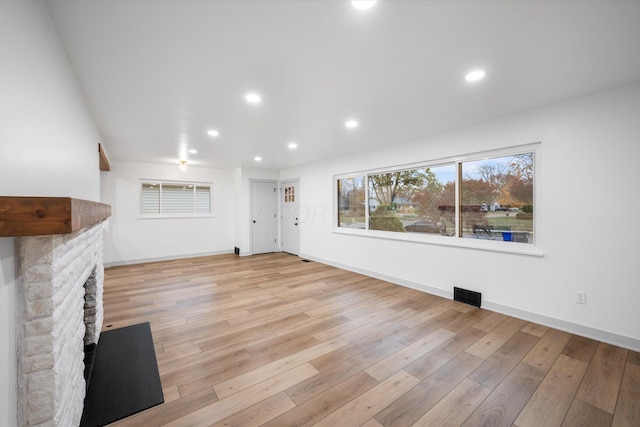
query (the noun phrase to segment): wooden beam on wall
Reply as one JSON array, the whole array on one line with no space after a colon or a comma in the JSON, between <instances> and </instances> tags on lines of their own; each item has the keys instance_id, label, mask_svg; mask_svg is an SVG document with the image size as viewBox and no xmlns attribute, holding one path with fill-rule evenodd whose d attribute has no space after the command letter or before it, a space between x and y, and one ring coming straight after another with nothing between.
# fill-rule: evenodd
<instances>
[{"instance_id":1,"label":"wooden beam on wall","mask_svg":"<svg viewBox=\"0 0 640 427\"><path fill-rule=\"evenodd\" d=\"M99 167L101 171L110 171L110 165L106 154L103 147L102 147L101 143L98 144L99 158Z\"/></svg>"},{"instance_id":2,"label":"wooden beam on wall","mask_svg":"<svg viewBox=\"0 0 640 427\"><path fill-rule=\"evenodd\" d=\"M103 221L111 215L111 207L107 204L65 197L16 197L0 196L0 237L27 236L59 234L72 233L85 227L93 225Z\"/></svg>"}]
</instances>

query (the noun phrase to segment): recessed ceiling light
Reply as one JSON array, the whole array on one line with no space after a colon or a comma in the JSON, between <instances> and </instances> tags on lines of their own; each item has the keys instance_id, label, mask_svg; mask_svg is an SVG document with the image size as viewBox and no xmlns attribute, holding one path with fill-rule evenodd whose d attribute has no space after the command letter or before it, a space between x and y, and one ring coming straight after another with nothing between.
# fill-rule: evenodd
<instances>
[{"instance_id":1,"label":"recessed ceiling light","mask_svg":"<svg viewBox=\"0 0 640 427\"><path fill-rule=\"evenodd\" d=\"M245 97L246 101L252 104L257 104L261 102L261 97L259 94L255 93L248 93Z\"/></svg>"},{"instance_id":2,"label":"recessed ceiling light","mask_svg":"<svg viewBox=\"0 0 640 427\"><path fill-rule=\"evenodd\" d=\"M351 119L345 122L345 126L350 129L352 129L357 128L359 124L358 123L356 120Z\"/></svg>"},{"instance_id":3,"label":"recessed ceiling light","mask_svg":"<svg viewBox=\"0 0 640 427\"><path fill-rule=\"evenodd\" d=\"M198 151L195 149L189 149L188 152L192 154L197 154Z\"/></svg>"},{"instance_id":4,"label":"recessed ceiling light","mask_svg":"<svg viewBox=\"0 0 640 427\"><path fill-rule=\"evenodd\" d=\"M351 3L354 8L360 10L365 10L369 9L375 5L376 1L377 0L352 0Z\"/></svg>"},{"instance_id":5,"label":"recessed ceiling light","mask_svg":"<svg viewBox=\"0 0 640 427\"><path fill-rule=\"evenodd\" d=\"M254 161L258 162L262 161L262 158L259 156L255 156L254 159Z\"/></svg>"},{"instance_id":6,"label":"recessed ceiling light","mask_svg":"<svg viewBox=\"0 0 640 427\"><path fill-rule=\"evenodd\" d=\"M218 137L219 135L219 131L215 130L216 129L212 129L208 131L207 134L212 137Z\"/></svg>"},{"instance_id":7,"label":"recessed ceiling light","mask_svg":"<svg viewBox=\"0 0 640 427\"><path fill-rule=\"evenodd\" d=\"M288 145L288 148L293 150L297 148L298 146L298 144L294 142L290 142Z\"/></svg>"},{"instance_id":8,"label":"recessed ceiling light","mask_svg":"<svg viewBox=\"0 0 640 427\"><path fill-rule=\"evenodd\" d=\"M485 77L486 74L484 70L479 69L470 72L465 76L465 80L468 82L475 82L481 80Z\"/></svg>"}]
</instances>

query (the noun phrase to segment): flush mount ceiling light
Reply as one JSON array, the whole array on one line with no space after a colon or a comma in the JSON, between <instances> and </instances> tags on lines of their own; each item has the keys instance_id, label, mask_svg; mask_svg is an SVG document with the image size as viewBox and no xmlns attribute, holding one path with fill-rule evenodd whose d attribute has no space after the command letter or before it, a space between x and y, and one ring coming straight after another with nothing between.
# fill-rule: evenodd
<instances>
[{"instance_id":1,"label":"flush mount ceiling light","mask_svg":"<svg viewBox=\"0 0 640 427\"><path fill-rule=\"evenodd\" d=\"M288 144L288 148L292 150L296 149L298 146L298 144L294 142L291 142Z\"/></svg>"},{"instance_id":2,"label":"flush mount ceiling light","mask_svg":"<svg viewBox=\"0 0 640 427\"><path fill-rule=\"evenodd\" d=\"M261 102L262 99L260 95L256 93L249 93L245 96L245 100L249 103L253 104L257 104Z\"/></svg>"},{"instance_id":3,"label":"flush mount ceiling light","mask_svg":"<svg viewBox=\"0 0 640 427\"><path fill-rule=\"evenodd\" d=\"M352 0L351 3L354 8L358 10L367 10L371 8L375 5L376 1L377 0Z\"/></svg>"},{"instance_id":4,"label":"flush mount ceiling light","mask_svg":"<svg viewBox=\"0 0 640 427\"><path fill-rule=\"evenodd\" d=\"M486 73L484 70L478 69L472 71L467 74L466 73L465 80L468 82L476 82L481 80L485 77Z\"/></svg>"},{"instance_id":5,"label":"flush mount ceiling light","mask_svg":"<svg viewBox=\"0 0 640 427\"><path fill-rule=\"evenodd\" d=\"M207 133L209 136L214 137L218 137L220 132L214 129L210 129Z\"/></svg>"},{"instance_id":6,"label":"flush mount ceiling light","mask_svg":"<svg viewBox=\"0 0 640 427\"><path fill-rule=\"evenodd\" d=\"M182 171L186 171L187 169L187 161L185 160L180 160L179 169Z\"/></svg>"},{"instance_id":7,"label":"flush mount ceiling light","mask_svg":"<svg viewBox=\"0 0 640 427\"><path fill-rule=\"evenodd\" d=\"M353 129L357 128L359 124L358 123L356 120L350 119L345 122L345 126L349 129Z\"/></svg>"},{"instance_id":8,"label":"flush mount ceiling light","mask_svg":"<svg viewBox=\"0 0 640 427\"><path fill-rule=\"evenodd\" d=\"M254 161L258 162L262 161L262 157L259 156L255 156L254 159Z\"/></svg>"},{"instance_id":9,"label":"flush mount ceiling light","mask_svg":"<svg viewBox=\"0 0 640 427\"><path fill-rule=\"evenodd\" d=\"M191 154L197 154L198 151L195 149L190 149L187 151Z\"/></svg>"}]
</instances>

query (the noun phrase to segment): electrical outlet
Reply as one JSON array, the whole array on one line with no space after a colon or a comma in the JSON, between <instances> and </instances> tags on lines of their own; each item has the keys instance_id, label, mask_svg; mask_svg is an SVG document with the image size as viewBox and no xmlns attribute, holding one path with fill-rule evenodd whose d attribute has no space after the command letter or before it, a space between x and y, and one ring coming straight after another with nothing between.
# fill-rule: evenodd
<instances>
[{"instance_id":1,"label":"electrical outlet","mask_svg":"<svg viewBox=\"0 0 640 427\"><path fill-rule=\"evenodd\" d=\"M582 291L576 291L575 296L576 294L576 303L581 304L586 304L586 292Z\"/></svg>"}]
</instances>

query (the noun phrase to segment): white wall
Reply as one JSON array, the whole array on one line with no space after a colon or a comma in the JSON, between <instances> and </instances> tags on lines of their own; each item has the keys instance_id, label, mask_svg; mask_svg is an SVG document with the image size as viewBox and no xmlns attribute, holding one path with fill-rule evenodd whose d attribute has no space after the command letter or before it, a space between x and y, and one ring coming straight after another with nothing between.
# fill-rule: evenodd
<instances>
[{"instance_id":1,"label":"white wall","mask_svg":"<svg viewBox=\"0 0 640 427\"><path fill-rule=\"evenodd\" d=\"M640 318L637 307L640 296L640 289L637 285L638 235L636 215L640 210L637 185L637 164L640 158L640 83L504 117L354 156L347 156L284 171L279 178L300 177L302 207L309 215L302 215L301 232L301 255L445 295L451 295L454 285L482 292L484 305L490 308L640 350ZM403 164L528 143L542 141L537 161L536 239L545 256L537 257L454 247L396 241L333 233L333 175L355 171ZM587 305L575 304L575 290L587 291Z\"/></svg>"},{"instance_id":2,"label":"white wall","mask_svg":"<svg viewBox=\"0 0 640 427\"><path fill-rule=\"evenodd\" d=\"M44 3L37 1L0 1L0 51L3 55L0 70L0 195L66 196L99 201L98 137L95 127L56 31ZM12 426L17 424L16 412L15 290L20 280L15 276L13 238L0 238L0 426Z\"/></svg>"},{"instance_id":3,"label":"white wall","mask_svg":"<svg viewBox=\"0 0 640 427\"><path fill-rule=\"evenodd\" d=\"M63 48L44 4L30 1L2 1L0 5L0 49L2 53L0 105L0 115L2 122L0 129L0 191L1 195L68 196L95 201L99 201L98 134Z\"/></svg>"},{"instance_id":4,"label":"white wall","mask_svg":"<svg viewBox=\"0 0 640 427\"><path fill-rule=\"evenodd\" d=\"M112 216L107 225L105 236L105 265L112 265L133 263L148 260L170 259L204 254L229 253L236 247L240 248L242 256L251 255L251 180L278 180L278 171L262 169L239 168L232 170L221 170L191 167L185 172L181 172L177 166L127 162L111 161L111 172L102 172L101 200L112 205ZM139 182L141 178L147 179L213 182L215 218L160 219L140 219L138 214L139 208Z\"/></svg>"},{"instance_id":5,"label":"white wall","mask_svg":"<svg viewBox=\"0 0 640 427\"><path fill-rule=\"evenodd\" d=\"M112 214L105 231L104 261L106 265L126 264L145 261L167 259L209 254L228 253L233 252L234 210L233 171L191 167L186 171L180 171L178 165L166 165L142 163L111 161L111 171L103 174L102 200L112 206ZM201 218L182 218L154 219L140 218L140 179L206 182L212 182L214 216Z\"/></svg>"}]
</instances>

